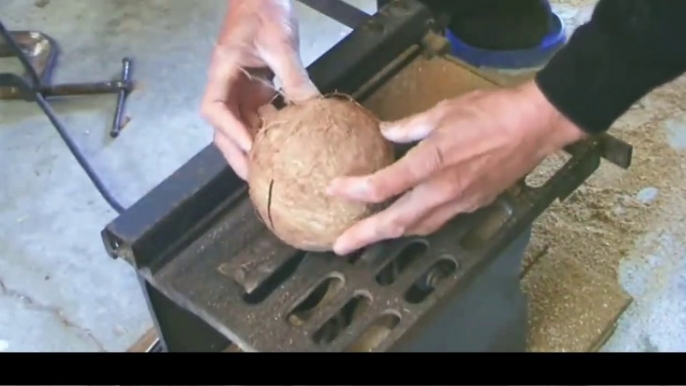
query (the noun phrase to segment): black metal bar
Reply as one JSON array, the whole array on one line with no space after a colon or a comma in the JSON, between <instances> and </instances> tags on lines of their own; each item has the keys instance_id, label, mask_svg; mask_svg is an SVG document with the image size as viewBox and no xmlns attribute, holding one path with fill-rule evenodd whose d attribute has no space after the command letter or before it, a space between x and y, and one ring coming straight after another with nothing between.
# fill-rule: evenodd
<instances>
[{"instance_id":1,"label":"black metal bar","mask_svg":"<svg viewBox=\"0 0 686 386\"><path fill-rule=\"evenodd\" d=\"M298 1L350 28L354 29L369 19L372 16L342 0L300 0Z\"/></svg>"},{"instance_id":2,"label":"black metal bar","mask_svg":"<svg viewBox=\"0 0 686 386\"><path fill-rule=\"evenodd\" d=\"M124 207L115 199L105 186L91 166L59 120L47 101L40 93L35 93L35 100L36 102L46 115L60 135L67 146L96 188L105 200L116 212L120 213L124 211Z\"/></svg>"},{"instance_id":3,"label":"black metal bar","mask_svg":"<svg viewBox=\"0 0 686 386\"><path fill-rule=\"evenodd\" d=\"M133 83L127 80L128 81L112 81L88 83L74 83L60 84L43 88L39 91L46 97L74 96L114 93L118 93L122 91L130 91L133 87Z\"/></svg>"},{"instance_id":4,"label":"black metal bar","mask_svg":"<svg viewBox=\"0 0 686 386\"><path fill-rule=\"evenodd\" d=\"M111 93L118 93L123 90L129 92L133 87L133 82L111 81L106 82L84 83L74 83L62 84L51 86L42 86L38 91L46 98L57 97L74 96L95 95ZM13 87L4 87L0 89L0 99L5 100L33 100L33 91L28 95L19 88Z\"/></svg>"},{"instance_id":5,"label":"black metal bar","mask_svg":"<svg viewBox=\"0 0 686 386\"><path fill-rule=\"evenodd\" d=\"M229 197L243 188L246 184L238 178L214 145L209 145L114 220L101 233L108 254L114 258L121 256L136 266L146 265L170 249L170 240L181 240L191 227L195 226L218 207ZM419 2L414 0L405 0L391 3L351 33L308 67L308 71L313 81L323 93L336 92L352 94L381 70L414 44L418 44L430 29L431 12Z\"/></svg>"}]
</instances>

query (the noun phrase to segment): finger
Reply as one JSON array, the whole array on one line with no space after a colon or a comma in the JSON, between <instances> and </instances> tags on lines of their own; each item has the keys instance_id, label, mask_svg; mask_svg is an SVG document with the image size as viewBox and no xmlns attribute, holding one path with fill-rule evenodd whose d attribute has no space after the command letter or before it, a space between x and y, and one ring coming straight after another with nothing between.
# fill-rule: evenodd
<instances>
[{"instance_id":1,"label":"finger","mask_svg":"<svg viewBox=\"0 0 686 386\"><path fill-rule=\"evenodd\" d=\"M265 121L269 119L271 115L275 114L279 110L273 105L269 103L263 106L262 106L255 111L251 111L249 114L251 118L249 118L252 126L252 133L253 137L261 130L263 126Z\"/></svg>"},{"instance_id":2,"label":"finger","mask_svg":"<svg viewBox=\"0 0 686 386\"><path fill-rule=\"evenodd\" d=\"M247 97L246 102L251 109L257 110L261 107L266 105L273 101L276 94L272 81L260 81L260 84L254 84L255 89L253 94L248 99Z\"/></svg>"},{"instance_id":3,"label":"finger","mask_svg":"<svg viewBox=\"0 0 686 386\"><path fill-rule=\"evenodd\" d=\"M239 118L239 106L235 105L236 98L231 98L232 90L243 75L238 66L237 55L233 50L228 53L218 49L214 54L213 63L210 70L207 84L202 104L202 111L204 116L214 128L221 131L226 137L230 138L244 151L249 151L252 141L247 128Z\"/></svg>"},{"instance_id":4,"label":"finger","mask_svg":"<svg viewBox=\"0 0 686 386\"><path fill-rule=\"evenodd\" d=\"M217 130L221 132L224 137L229 138L244 152L248 152L252 145L252 138L247 127L225 103L221 101L206 102L203 108L204 115L211 125Z\"/></svg>"},{"instance_id":5,"label":"finger","mask_svg":"<svg viewBox=\"0 0 686 386\"><path fill-rule=\"evenodd\" d=\"M482 181L479 183L473 183L468 187L460 191L454 190L455 194L451 200L436 207L431 210L422 218L418 221L414 223L407 233L413 235L426 235L434 232L453 218L464 213L471 213L481 208L494 202L498 195L488 192L488 186Z\"/></svg>"},{"instance_id":6,"label":"finger","mask_svg":"<svg viewBox=\"0 0 686 386\"><path fill-rule=\"evenodd\" d=\"M242 74L238 62L238 54L233 50L218 49L214 51L212 61L208 75L208 79L204 97L204 100L209 102L219 100L226 100L230 94L231 87L239 78Z\"/></svg>"},{"instance_id":7,"label":"finger","mask_svg":"<svg viewBox=\"0 0 686 386\"><path fill-rule=\"evenodd\" d=\"M299 55L298 51L282 43L274 43L280 45L274 49L264 50L261 53L263 59L282 83L282 87L285 98L293 102L298 102L321 95L319 91L310 79Z\"/></svg>"},{"instance_id":8,"label":"finger","mask_svg":"<svg viewBox=\"0 0 686 386\"><path fill-rule=\"evenodd\" d=\"M246 180L248 175L248 167L247 156L228 138L221 133L215 133L214 139L214 143L218 148L222 154L234 171L241 179Z\"/></svg>"},{"instance_id":9,"label":"finger","mask_svg":"<svg viewBox=\"0 0 686 386\"><path fill-rule=\"evenodd\" d=\"M434 129L438 127L445 116L447 115L449 107L449 102L445 101L439 103L432 108L422 113L416 114L400 120L392 122L383 122L379 125L383 135L389 140L400 143L404 143L418 141L426 138Z\"/></svg>"},{"instance_id":10,"label":"finger","mask_svg":"<svg viewBox=\"0 0 686 386\"><path fill-rule=\"evenodd\" d=\"M408 219L403 217L404 211L410 198L410 192L407 195L402 197L387 209L383 211L365 219L354 225L341 235L336 241L333 248L334 252L339 255L346 255L354 251L374 243L382 240L396 238L402 236L405 228L408 224Z\"/></svg>"},{"instance_id":11,"label":"finger","mask_svg":"<svg viewBox=\"0 0 686 386\"><path fill-rule=\"evenodd\" d=\"M400 237L418 221L419 221L434 208L443 204L449 200L451 191L446 188L446 181L442 179L435 179L414 189L404 195L388 208L357 223L340 236L334 246L334 251L338 254L343 255L368 245L382 240Z\"/></svg>"},{"instance_id":12,"label":"finger","mask_svg":"<svg viewBox=\"0 0 686 386\"><path fill-rule=\"evenodd\" d=\"M250 85L253 87L253 91L250 95L243 99L241 99L241 113L242 121L246 123L249 128L249 132L252 139L261 127L263 122L263 112L270 111L266 109L268 105L275 109L270 103L269 103L276 93L266 85L258 84L260 85Z\"/></svg>"},{"instance_id":13,"label":"finger","mask_svg":"<svg viewBox=\"0 0 686 386\"><path fill-rule=\"evenodd\" d=\"M460 198L436 208L427 215L421 220L412 226L407 232L408 235L428 235L435 232L445 225L449 221L461 214L467 213L471 213L493 202L496 198L490 199L486 199L478 203L469 202L462 198Z\"/></svg>"},{"instance_id":14,"label":"finger","mask_svg":"<svg viewBox=\"0 0 686 386\"><path fill-rule=\"evenodd\" d=\"M414 224L407 230L406 234L411 235L419 235L424 236L432 233L439 229L447 222L458 215L467 211L468 206L462 198L460 197L433 209L420 220Z\"/></svg>"},{"instance_id":15,"label":"finger","mask_svg":"<svg viewBox=\"0 0 686 386\"><path fill-rule=\"evenodd\" d=\"M242 109L241 114L243 120L247 125L249 129L249 133L253 139L262 126L262 119L258 113L258 112L251 109Z\"/></svg>"},{"instance_id":16,"label":"finger","mask_svg":"<svg viewBox=\"0 0 686 386\"><path fill-rule=\"evenodd\" d=\"M405 156L393 164L370 175L365 176L345 177L333 180L329 187L329 194L360 201L376 203L383 202L417 185L428 178L433 174L443 168L445 163L443 151L436 142L428 138L407 152Z\"/></svg>"},{"instance_id":17,"label":"finger","mask_svg":"<svg viewBox=\"0 0 686 386\"><path fill-rule=\"evenodd\" d=\"M268 119L276 113L278 112L278 110L275 106L270 103L260 107L258 110L258 114L264 119Z\"/></svg>"}]
</instances>

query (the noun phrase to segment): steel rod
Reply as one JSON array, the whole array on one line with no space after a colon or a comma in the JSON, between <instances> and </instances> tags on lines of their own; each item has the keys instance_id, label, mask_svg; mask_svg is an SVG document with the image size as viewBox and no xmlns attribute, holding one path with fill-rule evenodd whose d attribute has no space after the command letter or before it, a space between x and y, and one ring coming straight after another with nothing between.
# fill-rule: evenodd
<instances>
[{"instance_id":1,"label":"steel rod","mask_svg":"<svg viewBox=\"0 0 686 386\"><path fill-rule=\"evenodd\" d=\"M39 91L35 95L35 101L47 116L66 144L77 161L84 170L99 192L108 204L118 213L122 213L125 208L112 196L91 166L59 120L47 101Z\"/></svg>"}]
</instances>

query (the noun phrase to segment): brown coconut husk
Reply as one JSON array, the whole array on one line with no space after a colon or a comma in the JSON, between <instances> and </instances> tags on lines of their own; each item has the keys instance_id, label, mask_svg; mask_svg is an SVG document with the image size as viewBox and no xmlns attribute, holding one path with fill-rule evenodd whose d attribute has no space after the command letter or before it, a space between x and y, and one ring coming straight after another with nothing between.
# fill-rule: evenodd
<instances>
[{"instance_id":1,"label":"brown coconut husk","mask_svg":"<svg viewBox=\"0 0 686 386\"><path fill-rule=\"evenodd\" d=\"M392 144L381 135L378 118L348 95L333 93L297 103L292 103L264 118L263 125L256 135L249 157L249 177L250 197L259 215L267 227L284 242L298 249L312 251L329 251L338 237L351 226L377 211L379 206L330 196L325 192L332 180L338 177L371 174L393 163L395 159Z\"/></svg>"}]
</instances>

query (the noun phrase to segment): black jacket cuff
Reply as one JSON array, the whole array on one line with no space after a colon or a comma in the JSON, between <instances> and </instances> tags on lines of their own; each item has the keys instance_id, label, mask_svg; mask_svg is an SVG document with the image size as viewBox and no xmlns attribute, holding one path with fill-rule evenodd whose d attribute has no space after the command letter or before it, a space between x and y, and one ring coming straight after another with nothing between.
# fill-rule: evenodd
<instances>
[{"instance_id":1,"label":"black jacket cuff","mask_svg":"<svg viewBox=\"0 0 686 386\"><path fill-rule=\"evenodd\" d=\"M653 89L675 78L686 70L686 51L681 41L686 35L686 23L684 19L686 8L686 1L671 2L663 1L601 0L590 22L578 28L567 43L535 77L535 81L548 100L564 115L581 129L593 135L605 131L636 102Z\"/></svg>"}]
</instances>

